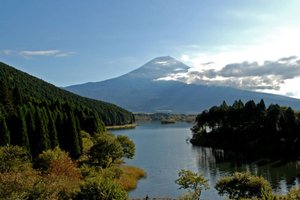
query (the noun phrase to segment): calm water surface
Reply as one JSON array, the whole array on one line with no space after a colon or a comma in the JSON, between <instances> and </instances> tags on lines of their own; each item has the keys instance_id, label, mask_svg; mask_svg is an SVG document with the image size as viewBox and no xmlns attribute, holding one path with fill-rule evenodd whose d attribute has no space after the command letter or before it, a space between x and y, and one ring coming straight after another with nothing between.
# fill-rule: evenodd
<instances>
[{"instance_id":1,"label":"calm water surface","mask_svg":"<svg viewBox=\"0 0 300 200\"><path fill-rule=\"evenodd\" d=\"M141 168L147 172L147 178L139 180L137 188L129 193L131 198L144 197L148 195L153 198L164 197L176 198L181 194L185 193L185 190L179 190L177 185L173 182L178 178L178 172L182 169L190 170L194 172L203 173L205 177L209 179L211 189L202 192L201 198L206 199L222 199L227 198L219 196L213 186L220 177L231 174L236 171L250 171L256 175L263 175L271 184L272 188L278 188L278 193L285 193L293 186L298 186L299 180L298 174L299 170L299 163L293 163L283 164L276 162L264 162L260 159L255 159L247 157L243 155L228 151L204 147L194 146L185 140L192 135L190 129L193 125L188 123L162 124L159 122L141 122L135 129L112 130L108 131L117 135L119 134L129 136L136 146L136 153L134 159L126 161L128 165L132 165Z\"/></svg>"}]
</instances>

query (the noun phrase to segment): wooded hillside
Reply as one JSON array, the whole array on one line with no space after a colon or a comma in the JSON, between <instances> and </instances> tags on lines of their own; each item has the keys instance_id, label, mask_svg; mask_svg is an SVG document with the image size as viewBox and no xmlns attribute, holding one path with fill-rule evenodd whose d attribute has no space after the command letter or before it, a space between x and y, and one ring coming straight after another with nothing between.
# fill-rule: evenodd
<instances>
[{"instance_id":1,"label":"wooded hillside","mask_svg":"<svg viewBox=\"0 0 300 200\"><path fill-rule=\"evenodd\" d=\"M101 120L108 126L115 125L130 124L135 121L134 117L132 113L120 107L113 104L97 100L87 98L74 94L70 92L57 87L42 80L9 66L4 63L0 62L0 81L6 81L9 88L13 89L18 86L21 94L25 96L30 96L37 99L42 100L53 100L60 99L63 103L67 101L80 104L97 111Z\"/></svg>"},{"instance_id":2,"label":"wooded hillside","mask_svg":"<svg viewBox=\"0 0 300 200\"><path fill-rule=\"evenodd\" d=\"M91 134L97 133L106 132L105 125L100 119L97 112L82 105L71 103L68 101L64 103L59 100L54 101L42 100L41 101L28 96L23 97L18 88L16 86L13 91L9 90L5 82L1 80L0 89L1 87L0 100L0 146L4 146L8 144L17 145L23 147L34 157L47 150L59 146L66 151L70 152L70 156L73 158L78 158L82 153L83 147L82 149L81 129Z\"/></svg>"}]
</instances>

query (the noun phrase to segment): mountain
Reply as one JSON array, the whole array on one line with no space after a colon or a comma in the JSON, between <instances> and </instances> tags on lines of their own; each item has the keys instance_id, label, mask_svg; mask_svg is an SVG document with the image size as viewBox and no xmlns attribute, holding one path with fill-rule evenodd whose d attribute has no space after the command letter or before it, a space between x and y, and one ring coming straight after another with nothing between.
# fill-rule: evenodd
<instances>
[{"instance_id":1,"label":"mountain","mask_svg":"<svg viewBox=\"0 0 300 200\"><path fill-rule=\"evenodd\" d=\"M59 99L63 101L68 101L81 104L89 108L96 110L103 122L107 125L113 125L128 124L134 122L134 117L132 113L120 107L113 104L97 100L84 97L78 95L57 87L53 85L14 68L4 63L0 62L0 81L5 80L7 84L10 88L14 88L17 86L22 94L31 97L41 100L54 100Z\"/></svg>"},{"instance_id":2,"label":"mountain","mask_svg":"<svg viewBox=\"0 0 300 200\"><path fill-rule=\"evenodd\" d=\"M236 100L242 99L243 103L253 99L257 103L263 98L267 106L272 103L291 107L295 110L300 110L300 100L283 96L249 91L226 87L206 86L202 85L188 84L176 81L157 81L157 79L165 77L169 74L188 71L189 67L171 57L167 56L165 57L159 57L152 60L141 67L131 72L119 77L99 82L92 83L88 83L66 87L65 89L80 95L104 101L111 102L131 111L134 112L153 113L158 112L194 114L198 113L215 105L220 105L224 100L229 106Z\"/></svg>"}]
</instances>

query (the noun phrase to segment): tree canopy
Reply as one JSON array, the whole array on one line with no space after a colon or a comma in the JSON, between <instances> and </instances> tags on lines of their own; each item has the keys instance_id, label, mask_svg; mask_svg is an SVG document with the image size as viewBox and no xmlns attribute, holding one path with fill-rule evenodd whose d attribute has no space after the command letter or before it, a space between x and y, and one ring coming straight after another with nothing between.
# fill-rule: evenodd
<instances>
[{"instance_id":1,"label":"tree canopy","mask_svg":"<svg viewBox=\"0 0 300 200\"><path fill-rule=\"evenodd\" d=\"M245 104L240 100L234 102L230 107L224 102L219 106L214 106L209 109L209 111L205 110L196 116L196 125L191 129L193 133L192 143L196 145L212 146L218 148L237 150L247 152L258 152L267 155L288 155L294 157L299 157L300 139L300 113L295 111L289 107L280 106L277 104L271 104L267 109L264 102L263 100L262 100L256 104L252 99ZM212 131L206 131L208 127Z\"/></svg>"},{"instance_id":2,"label":"tree canopy","mask_svg":"<svg viewBox=\"0 0 300 200\"><path fill-rule=\"evenodd\" d=\"M132 113L120 107L113 104L83 97L67 91L30 75L5 64L5 63L0 62L0 101L5 107L8 112L12 112L14 104L17 105L22 105L22 96L25 97L26 96L44 101L47 100L53 101L52 100L58 99L63 102L69 101L75 104L81 104L91 109L96 111L101 120L108 126L117 125L129 124L134 123L135 119Z\"/></svg>"}]
</instances>

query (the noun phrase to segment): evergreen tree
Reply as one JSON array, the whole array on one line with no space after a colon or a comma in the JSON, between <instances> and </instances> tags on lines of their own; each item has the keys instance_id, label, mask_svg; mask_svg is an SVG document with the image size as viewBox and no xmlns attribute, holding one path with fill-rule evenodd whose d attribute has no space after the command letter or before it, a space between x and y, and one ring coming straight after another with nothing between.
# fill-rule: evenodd
<instances>
[{"instance_id":1,"label":"evergreen tree","mask_svg":"<svg viewBox=\"0 0 300 200\"><path fill-rule=\"evenodd\" d=\"M260 126L260 128L263 128L264 124L265 116L266 118L266 113L267 113L265 104L263 99L261 99L261 101L257 104L256 109L256 124Z\"/></svg>"},{"instance_id":2,"label":"evergreen tree","mask_svg":"<svg viewBox=\"0 0 300 200\"><path fill-rule=\"evenodd\" d=\"M31 151L34 151L35 146L35 142L36 138L35 137L35 110L34 106L30 105L27 109L26 120L27 132L29 140L29 144L30 144Z\"/></svg>"},{"instance_id":3,"label":"evergreen tree","mask_svg":"<svg viewBox=\"0 0 300 200\"><path fill-rule=\"evenodd\" d=\"M283 127L283 131L286 139L287 141L287 146L291 151L294 150L295 141L297 140L297 135L295 129L296 131L296 117L294 112L290 106L286 111L285 109L284 116L285 122Z\"/></svg>"},{"instance_id":4,"label":"evergreen tree","mask_svg":"<svg viewBox=\"0 0 300 200\"><path fill-rule=\"evenodd\" d=\"M227 126L227 114L229 113L227 113L229 109L228 106L224 100L223 102L220 106L219 108L219 112L223 127L226 128Z\"/></svg>"},{"instance_id":5,"label":"evergreen tree","mask_svg":"<svg viewBox=\"0 0 300 200\"><path fill-rule=\"evenodd\" d=\"M83 144L81 131L80 124L78 117L76 115L76 120L77 128L78 138L80 150L80 155L82 155L83 151Z\"/></svg>"},{"instance_id":6,"label":"evergreen tree","mask_svg":"<svg viewBox=\"0 0 300 200\"><path fill-rule=\"evenodd\" d=\"M12 98L13 96L13 101L15 106L19 106L17 105L22 106L23 104L23 102L21 94L18 86L16 86L13 91Z\"/></svg>"},{"instance_id":7,"label":"evergreen tree","mask_svg":"<svg viewBox=\"0 0 300 200\"><path fill-rule=\"evenodd\" d=\"M243 113L244 124L246 127L244 128L250 128L254 126L255 121L255 117L256 105L254 101L253 100L249 100L251 101L248 101L245 105Z\"/></svg>"},{"instance_id":8,"label":"evergreen tree","mask_svg":"<svg viewBox=\"0 0 300 200\"><path fill-rule=\"evenodd\" d=\"M34 157L38 156L41 153L51 148L51 144L49 138L48 131L47 133L47 128L45 123L45 119L43 119L43 113L37 106L35 117L35 126L36 124L34 136L32 139L35 141L33 142L34 148L34 154L33 152Z\"/></svg>"},{"instance_id":9,"label":"evergreen tree","mask_svg":"<svg viewBox=\"0 0 300 200\"><path fill-rule=\"evenodd\" d=\"M58 140L56 127L54 121L50 110L48 109L49 120L48 127L50 140L51 144L51 148L53 149L58 146L59 146L59 142Z\"/></svg>"},{"instance_id":10,"label":"evergreen tree","mask_svg":"<svg viewBox=\"0 0 300 200\"><path fill-rule=\"evenodd\" d=\"M67 148L66 150L70 152L70 156L74 159L78 159L81 154L82 150L80 147L79 136L78 130L76 124L76 120L74 116L74 113L70 112L68 114L67 128L66 135L68 142Z\"/></svg>"},{"instance_id":11,"label":"evergreen tree","mask_svg":"<svg viewBox=\"0 0 300 200\"><path fill-rule=\"evenodd\" d=\"M10 142L10 133L6 124L5 117L1 115L0 116L0 146L4 146L8 144L9 146Z\"/></svg>"},{"instance_id":12,"label":"evergreen tree","mask_svg":"<svg viewBox=\"0 0 300 200\"><path fill-rule=\"evenodd\" d=\"M13 114L14 108L13 102L12 99L11 94L7 85L5 81L1 81L0 86L1 95L0 97L0 101L3 105L4 106L6 111L9 115L12 114Z\"/></svg>"},{"instance_id":13,"label":"evergreen tree","mask_svg":"<svg viewBox=\"0 0 300 200\"><path fill-rule=\"evenodd\" d=\"M28 138L26 122L25 116L22 108L20 107L18 107L18 117L19 117L18 121L18 125L16 125L18 129L18 132L15 134L18 134L19 140L17 145L21 146L22 147L28 151L26 152L30 152L29 138Z\"/></svg>"}]
</instances>

